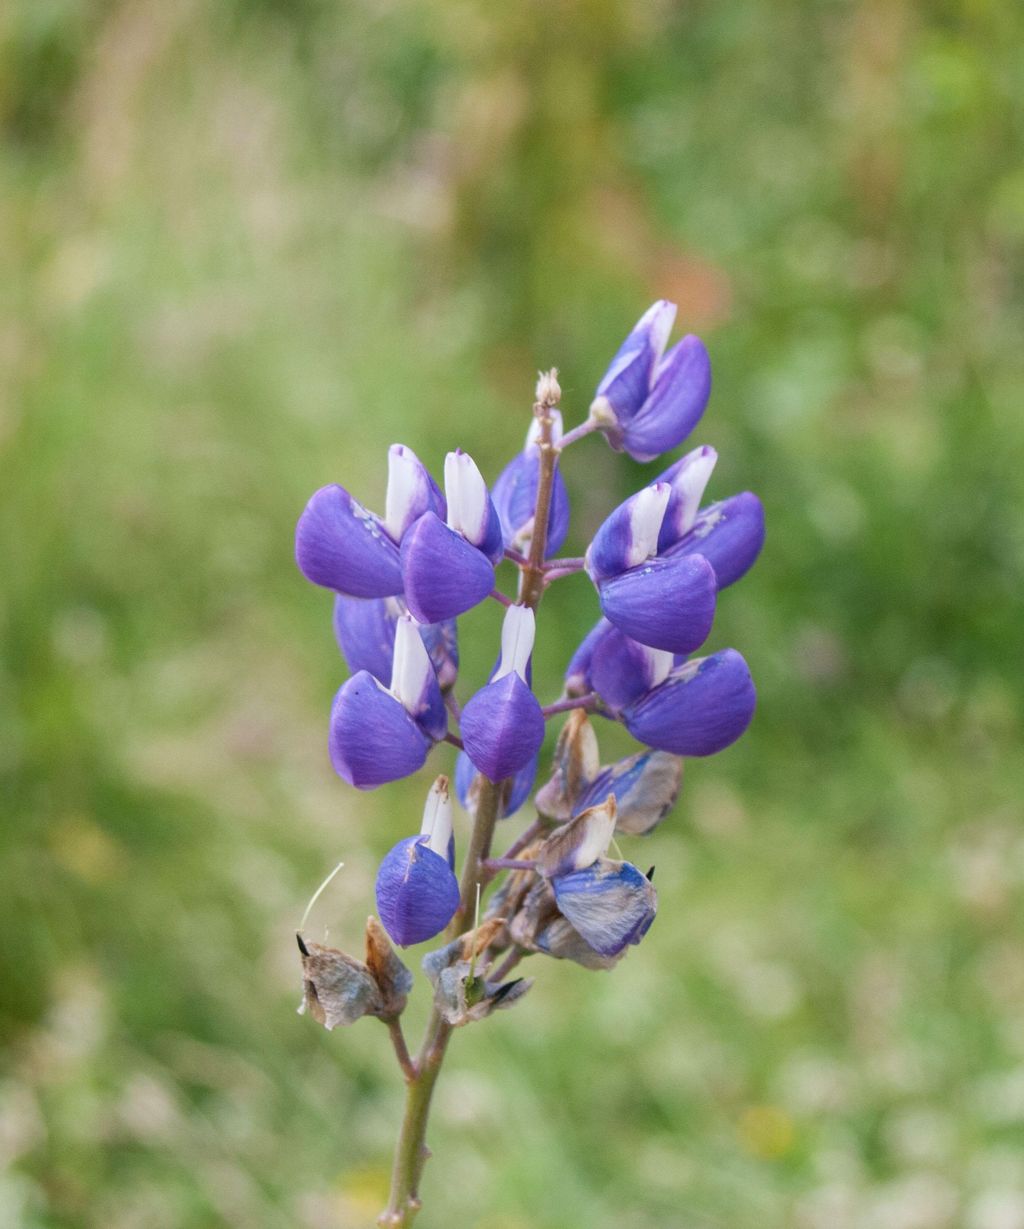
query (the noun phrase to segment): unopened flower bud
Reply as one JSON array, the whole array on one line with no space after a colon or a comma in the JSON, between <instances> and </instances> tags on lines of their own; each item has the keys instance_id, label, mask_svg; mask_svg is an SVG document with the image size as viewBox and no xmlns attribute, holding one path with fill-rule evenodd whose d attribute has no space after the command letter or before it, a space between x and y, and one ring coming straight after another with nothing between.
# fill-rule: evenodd
<instances>
[{"instance_id":1,"label":"unopened flower bud","mask_svg":"<svg viewBox=\"0 0 1024 1229\"><path fill-rule=\"evenodd\" d=\"M535 393L535 397L538 404L548 407L554 407L560 403L561 389L557 378L558 374L556 367L548 371L539 373Z\"/></svg>"}]
</instances>

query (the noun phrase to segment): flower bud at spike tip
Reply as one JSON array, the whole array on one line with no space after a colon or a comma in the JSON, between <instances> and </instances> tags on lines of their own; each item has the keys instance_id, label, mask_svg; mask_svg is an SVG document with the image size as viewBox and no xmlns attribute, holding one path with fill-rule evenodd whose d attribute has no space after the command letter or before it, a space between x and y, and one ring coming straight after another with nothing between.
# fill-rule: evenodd
<instances>
[{"instance_id":1,"label":"flower bud at spike tip","mask_svg":"<svg viewBox=\"0 0 1024 1229\"><path fill-rule=\"evenodd\" d=\"M558 372L555 367L547 372L539 372L535 392L536 402L549 408L559 405L561 395L561 389L557 378Z\"/></svg>"}]
</instances>

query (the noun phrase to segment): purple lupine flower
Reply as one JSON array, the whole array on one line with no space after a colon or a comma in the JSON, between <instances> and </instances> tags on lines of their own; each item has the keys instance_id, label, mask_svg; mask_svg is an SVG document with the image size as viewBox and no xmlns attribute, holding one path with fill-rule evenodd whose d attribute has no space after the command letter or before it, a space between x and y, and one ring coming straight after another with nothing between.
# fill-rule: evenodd
<instances>
[{"instance_id":1,"label":"purple lupine flower","mask_svg":"<svg viewBox=\"0 0 1024 1229\"><path fill-rule=\"evenodd\" d=\"M504 793L499 818L507 818L516 813L529 796L536 777L539 759L539 752L529 760L526 765L511 777L508 788ZM470 757L463 751L457 756L455 771L455 789L461 805L468 812L472 813L475 808L472 795L474 784L479 774Z\"/></svg>"},{"instance_id":2,"label":"purple lupine flower","mask_svg":"<svg viewBox=\"0 0 1024 1229\"><path fill-rule=\"evenodd\" d=\"M390 685L388 689L366 669L358 672L339 690L332 706L329 741L332 762L339 775L358 788L367 789L409 775L422 766L433 743L443 738L447 730L447 716L438 680L426 648L411 616L402 616L397 623Z\"/></svg>"},{"instance_id":3,"label":"purple lupine flower","mask_svg":"<svg viewBox=\"0 0 1024 1229\"><path fill-rule=\"evenodd\" d=\"M529 607L511 606L506 611L502 630L500 660L490 682L470 699L462 713L461 732L466 752L475 766L492 782L500 782L525 768L538 752L544 738L545 724L540 706L529 685L529 664L534 642L535 626L534 613Z\"/></svg>"},{"instance_id":4,"label":"purple lupine flower","mask_svg":"<svg viewBox=\"0 0 1024 1229\"><path fill-rule=\"evenodd\" d=\"M376 879L376 899L381 920L391 938L402 947L430 939L443 930L454 915L459 903L459 886L453 870L454 854L452 811L447 778L442 776L437 778L428 795L420 835L406 838L394 846L384 858Z\"/></svg>"},{"instance_id":5,"label":"purple lupine flower","mask_svg":"<svg viewBox=\"0 0 1024 1229\"><path fill-rule=\"evenodd\" d=\"M628 730L640 741L652 747L684 756L705 756L717 753L737 740L750 724L756 703L756 694L747 663L735 649L727 649L707 657L691 660L675 666L652 688L623 708L621 716Z\"/></svg>"},{"instance_id":6,"label":"purple lupine flower","mask_svg":"<svg viewBox=\"0 0 1024 1229\"><path fill-rule=\"evenodd\" d=\"M479 470L468 455L460 450L447 455L445 463L446 522L436 511L426 511L402 537L400 560L406 602L411 612L422 622L432 624L453 618L481 602L494 586L494 564L502 557L504 549L501 523Z\"/></svg>"},{"instance_id":7,"label":"purple lupine flower","mask_svg":"<svg viewBox=\"0 0 1024 1229\"><path fill-rule=\"evenodd\" d=\"M424 466L410 449L396 444L389 449L389 472L384 519L371 512L338 485L325 486L312 495L296 526L295 555L300 570L313 583L354 597L379 598L401 594L403 585L399 546L406 531L425 513L445 515L445 499Z\"/></svg>"},{"instance_id":8,"label":"purple lupine flower","mask_svg":"<svg viewBox=\"0 0 1024 1229\"><path fill-rule=\"evenodd\" d=\"M602 857L588 867L554 878L552 882L558 907L563 915L594 950L603 956L613 956L623 951L626 946L639 943L652 924L657 911L657 895L652 882L632 864Z\"/></svg>"},{"instance_id":9,"label":"purple lupine flower","mask_svg":"<svg viewBox=\"0 0 1024 1229\"><path fill-rule=\"evenodd\" d=\"M648 461L677 446L690 433L704 412L710 394L711 376L708 354L699 338L689 334L664 354L676 312L676 305L660 300L645 313L621 346L598 387L589 413L616 450L625 450L638 461Z\"/></svg>"},{"instance_id":10,"label":"purple lupine flower","mask_svg":"<svg viewBox=\"0 0 1024 1229\"><path fill-rule=\"evenodd\" d=\"M709 635L714 616L717 588L713 567L700 554L657 556L659 533L673 493L670 483L658 482L639 491L614 510L598 530L586 553L587 570L598 590L602 611L609 620L635 641L675 653L688 653L700 646Z\"/></svg>"},{"instance_id":11,"label":"purple lupine flower","mask_svg":"<svg viewBox=\"0 0 1024 1229\"><path fill-rule=\"evenodd\" d=\"M540 437L540 421L534 417L528 432L524 449L503 470L494 484L492 498L501 522L505 546L528 555L534 527L534 516L539 477L539 452L537 444ZM570 513L568 492L560 471L556 469L553 483L546 541L546 556L553 555L562 545L568 532ZM549 410L552 420L552 440L557 443L563 434L561 414L556 410Z\"/></svg>"},{"instance_id":12,"label":"purple lupine flower","mask_svg":"<svg viewBox=\"0 0 1024 1229\"><path fill-rule=\"evenodd\" d=\"M372 599L356 598L337 593L335 600L333 622L337 642L351 672L366 670L383 683L390 681L397 621L408 612L403 601L396 597ZM456 624L453 619L437 624L420 624L418 629L426 647L442 690L450 688L456 681L459 663Z\"/></svg>"}]
</instances>

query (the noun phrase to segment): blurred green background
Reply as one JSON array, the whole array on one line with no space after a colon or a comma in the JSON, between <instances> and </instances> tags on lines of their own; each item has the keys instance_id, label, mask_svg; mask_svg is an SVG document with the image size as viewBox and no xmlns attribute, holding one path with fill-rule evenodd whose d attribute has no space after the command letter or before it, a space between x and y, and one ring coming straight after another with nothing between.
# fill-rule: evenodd
<instances>
[{"instance_id":1,"label":"blurred green background","mask_svg":"<svg viewBox=\"0 0 1024 1229\"><path fill-rule=\"evenodd\" d=\"M387 443L406 441L437 471L458 443L493 477L525 433L536 368L560 367L568 422L578 421L615 346L650 300L667 296L712 350L716 393L694 441L720 450L712 496L753 487L767 502L770 542L754 574L724 596L710 646L742 649L761 689L759 715L745 740L713 761L691 763L676 814L630 857L657 864L662 910L649 938L611 976L538 960L536 989L518 1009L458 1033L436 1103L421 1225L493 1229L1024 1229L1024 868L1022 698L1024 551L1024 9L1006 0L651 0L350 0L11 0L0 9L0 437L3 542L0 668L0 1225L5 1229L330 1229L369 1226L380 1205L402 1096L383 1029L371 1022L330 1036L294 1014L300 983L292 933L310 892L340 857L347 865L315 910L309 932L358 949L378 856L417 822L426 777L360 796L334 777L324 752L326 711L344 673L329 628L330 597L303 582L292 564L293 521L315 486L339 480L379 508ZM650 473L589 439L567 456L577 551L607 510ZM579 577L556 589L542 611L537 676L545 699L597 603ZM463 697L493 656L498 608L467 619Z\"/></svg>"}]
</instances>

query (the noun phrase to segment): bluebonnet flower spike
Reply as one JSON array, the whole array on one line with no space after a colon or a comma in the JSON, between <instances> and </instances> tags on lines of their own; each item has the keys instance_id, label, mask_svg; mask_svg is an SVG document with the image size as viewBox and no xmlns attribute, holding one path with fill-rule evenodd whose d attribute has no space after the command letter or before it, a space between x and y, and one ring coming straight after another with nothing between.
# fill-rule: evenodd
<instances>
[{"instance_id":1,"label":"bluebonnet flower spike","mask_svg":"<svg viewBox=\"0 0 1024 1229\"><path fill-rule=\"evenodd\" d=\"M332 707L329 741L332 762L339 775L357 787L367 789L409 775L421 767L432 744L444 737L448 723L441 691L428 654L414 622L408 615L397 621L390 689L386 688L365 669L354 675L339 691Z\"/></svg>"},{"instance_id":2,"label":"bluebonnet flower spike","mask_svg":"<svg viewBox=\"0 0 1024 1229\"><path fill-rule=\"evenodd\" d=\"M492 498L501 522L505 546L528 555L534 527L534 515L539 479L539 454L537 444L540 437L540 421L533 418L523 451L506 466L494 484ZM568 531L570 515L568 494L562 474L556 469L553 481L545 552L548 557L555 554L563 543ZM549 411L552 420L552 439L556 444L563 434L561 413L553 409Z\"/></svg>"},{"instance_id":3,"label":"bluebonnet flower spike","mask_svg":"<svg viewBox=\"0 0 1024 1229\"><path fill-rule=\"evenodd\" d=\"M500 661L491 681L471 698L463 711L460 726L465 749L473 763L493 783L514 775L530 763L543 742L545 725L542 711L528 684L529 663L534 641L535 624L533 611L527 607L513 606L507 609L502 629Z\"/></svg>"},{"instance_id":4,"label":"bluebonnet flower spike","mask_svg":"<svg viewBox=\"0 0 1024 1229\"><path fill-rule=\"evenodd\" d=\"M447 778L442 776L435 781L427 798L421 834L398 842L384 858L377 876L376 895L378 910L383 925L393 940L403 946L424 941L441 932L454 915L459 903L459 887L449 861L449 853L452 837L452 811Z\"/></svg>"},{"instance_id":5,"label":"bluebonnet flower spike","mask_svg":"<svg viewBox=\"0 0 1024 1229\"><path fill-rule=\"evenodd\" d=\"M504 551L500 521L479 470L468 454L458 451L447 455L445 466L445 487L447 502L447 523L429 510L407 531L402 541L401 564L406 601L410 610L422 623L436 623L453 618L476 605L488 595L494 584L494 566Z\"/></svg>"},{"instance_id":6,"label":"bluebonnet flower spike","mask_svg":"<svg viewBox=\"0 0 1024 1229\"><path fill-rule=\"evenodd\" d=\"M416 454L399 444L389 450L389 478L386 499L386 515L383 521L338 485L325 486L313 494L301 516L296 529L295 554L300 571L313 583L356 597L375 598L401 594L403 586L398 546L405 531L428 510L445 515L445 501Z\"/></svg>"},{"instance_id":7,"label":"bluebonnet flower spike","mask_svg":"<svg viewBox=\"0 0 1024 1229\"><path fill-rule=\"evenodd\" d=\"M657 910L657 895L652 883L632 864L602 858L590 866L552 880L558 907L564 916L595 951L604 956L617 956L627 945L639 943L652 924Z\"/></svg>"},{"instance_id":8,"label":"bluebonnet flower spike","mask_svg":"<svg viewBox=\"0 0 1024 1229\"><path fill-rule=\"evenodd\" d=\"M676 305L660 300L645 313L623 344L598 387L589 413L615 449L624 449L638 461L649 461L682 442L699 420L707 404L711 383L710 362L702 342L693 335L686 336L662 358L675 315Z\"/></svg>"},{"instance_id":9,"label":"bluebonnet flower spike","mask_svg":"<svg viewBox=\"0 0 1024 1229\"><path fill-rule=\"evenodd\" d=\"M727 649L708 657L692 660L675 667L663 681L624 710L622 716L629 731L640 741L652 747L684 756L707 756L724 749L741 736L751 722L756 702L756 694L747 664L737 650Z\"/></svg>"}]
</instances>

